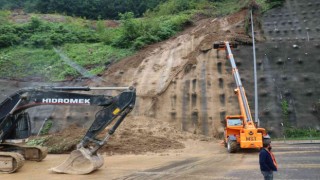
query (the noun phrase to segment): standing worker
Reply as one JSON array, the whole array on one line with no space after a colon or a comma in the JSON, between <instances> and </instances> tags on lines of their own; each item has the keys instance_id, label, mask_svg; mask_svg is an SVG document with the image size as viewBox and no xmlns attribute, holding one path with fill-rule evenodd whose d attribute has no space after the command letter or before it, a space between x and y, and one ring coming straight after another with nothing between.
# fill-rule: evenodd
<instances>
[{"instance_id":1,"label":"standing worker","mask_svg":"<svg viewBox=\"0 0 320 180\"><path fill-rule=\"evenodd\" d=\"M264 144L262 149L260 150L259 157L259 161L261 173L263 174L265 180L273 180L273 171L277 171L277 163L273 154L271 151L272 148L270 143L268 144Z\"/></svg>"}]
</instances>

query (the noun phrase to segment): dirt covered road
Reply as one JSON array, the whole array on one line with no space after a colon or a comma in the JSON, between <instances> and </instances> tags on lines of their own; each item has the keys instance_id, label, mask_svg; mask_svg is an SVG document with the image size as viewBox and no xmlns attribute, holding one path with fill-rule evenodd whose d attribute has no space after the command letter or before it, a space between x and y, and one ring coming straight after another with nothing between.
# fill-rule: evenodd
<instances>
[{"instance_id":1,"label":"dirt covered road","mask_svg":"<svg viewBox=\"0 0 320 180\"><path fill-rule=\"evenodd\" d=\"M54 180L67 179L84 180L97 179L138 180L144 179L153 180L158 179L179 180L186 179L191 180L195 179L199 180L216 179L262 179L259 169L258 162L258 151L245 151L234 154L228 154L223 146L217 141L210 141L188 140L183 143L187 148L178 150L172 150L160 153L149 153L138 155L104 155L105 163L103 167L89 175L81 175L53 174L47 170L52 167L56 166L68 157L68 155L49 155L46 159L41 162L26 162L24 166L17 172L13 174L0 174L1 179L28 180ZM320 144L315 143L311 144L286 144L279 142L273 144L273 149L279 165L279 171L275 173L275 179L319 179L320 161Z\"/></svg>"}]
</instances>

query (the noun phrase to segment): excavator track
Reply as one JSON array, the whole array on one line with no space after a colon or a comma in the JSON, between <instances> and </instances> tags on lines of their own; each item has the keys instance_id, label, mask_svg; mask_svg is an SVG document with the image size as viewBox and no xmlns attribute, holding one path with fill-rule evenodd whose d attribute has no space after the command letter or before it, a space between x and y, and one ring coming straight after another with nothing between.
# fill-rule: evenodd
<instances>
[{"instance_id":1,"label":"excavator track","mask_svg":"<svg viewBox=\"0 0 320 180\"><path fill-rule=\"evenodd\" d=\"M40 161L44 159L47 155L47 148L38 146L29 146L20 144L2 143L0 146L0 172L7 173L12 173L16 171L23 166L25 160L38 161Z\"/></svg>"},{"instance_id":2,"label":"excavator track","mask_svg":"<svg viewBox=\"0 0 320 180\"><path fill-rule=\"evenodd\" d=\"M21 154L12 152L0 152L0 172L3 173L12 173L16 171L21 168L24 164L25 159L24 158Z\"/></svg>"},{"instance_id":3,"label":"excavator track","mask_svg":"<svg viewBox=\"0 0 320 180\"><path fill-rule=\"evenodd\" d=\"M40 161L44 159L47 155L47 149L46 147L36 146L31 146L20 144L4 143L0 145L1 146L0 150L6 152L16 152L20 154L24 157L25 160L36 161Z\"/></svg>"},{"instance_id":4,"label":"excavator track","mask_svg":"<svg viewBox=\"0 0 320 180\"><path fill-rule=\"evenodd\" d=\"M46 147L37 146L33 147L29 146L23 146L23 149L24 147L27 153L28 151L28 157L24 156L26 159L26 160L37 161L42 161L47 155L48 151Z\"/></svg>"}]
</instances>

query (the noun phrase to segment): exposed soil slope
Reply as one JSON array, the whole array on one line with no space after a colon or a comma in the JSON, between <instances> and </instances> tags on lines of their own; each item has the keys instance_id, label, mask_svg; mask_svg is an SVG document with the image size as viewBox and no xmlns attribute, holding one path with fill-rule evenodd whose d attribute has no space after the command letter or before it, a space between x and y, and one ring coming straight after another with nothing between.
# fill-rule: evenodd
<instances>
[{"instance_id":1,"label":"exposed soil slope","mask_svg":"<svg viewBox=\"0 0 320 180\"><path fill-rule=\"evenodd\" d=\"M234 115L239 113L238 103L233 91L235 87L230 65L225 56L225 52L213 50L211 45L216 41L236 41L249 44L252 38L245 34L245 21L248 15L248 11L244 10L230 16L212 19L200 18L195 21L194 25L169 40L146 47L136 54L113 65L104 73L100 82L91 81L68 82L68 86L76 85L105 86L128 86L133 85L137 90L137 99L135 108L121 126L110 141L109 153L134 153L163 150L169 148L184 148L179 141L190 138L202 139L202 135L209 137L221 137L223 128L221 122L227 114ZM259 114L261 125L274 135L281 136L283 131L280 125L283 120L281 102L286 99L289 104L288 122L292 125L299 127L311 127L320 128L319 112L315 103L319 101L319 77L320 62L317 56L319 45L319 29L317 21L313 19L318 12L315 8L320 4L315 1L306 0L304 1L287 1L285 7L268 12L262 19L262 25L265 41L257 44L258 75L259 85ZM49 107L37 107L29 111L33 121L33 132L37 133L44 119L48 117L53 118L54 126L51 132L57 132L75 124L79 127L87 129L90 125L96 108L66 107ZM233 51L246 92L252 110L253 108L253 89L252 46L241 46ZM28 86L39 85L20 82L1 82L2 94L9 94L15 89ZM62 131L62 137L71 135ZM78 138L83 137L80 132ZM55 144L54 140L51 144Z\"/></svg>"},{"instance_id":2,"label":"exposed soil slope","mask_svg":"<svg viewBox=\"0 0 320 180\"><path fill-rule=\"evenodd\" d=\"M225 67L225 59L224 52L218 55L216 50L211 50L214 42L227 40L245 42L250 42L250 37L245 36L244 21L248 11L244 10L236 14L224 18L206 19L201 19L195 22L196 26L190 28L173 38L162 43L148 47L144 49L136 55L126 59L112 66L103 77L108 81L114 82L118 81L118 85L122 84L135 86L137 88L138 100L133 115L151 117L161 121L169 122L173 125L185 131L217 137L221 128L220 121L226 113L230 113L236 109L237 104L230 95L232 94L232 89L228 87L232 80L231 72L228 72Z\"/></svg>"}]
</instances>

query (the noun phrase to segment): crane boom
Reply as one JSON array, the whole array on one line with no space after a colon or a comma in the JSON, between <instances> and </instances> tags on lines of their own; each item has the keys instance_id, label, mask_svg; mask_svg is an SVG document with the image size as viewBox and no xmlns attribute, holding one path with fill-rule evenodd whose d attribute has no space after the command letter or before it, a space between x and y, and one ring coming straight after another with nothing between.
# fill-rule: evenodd
<instances>
[{"instance_id":1,"label":"crane boom","mask_svg":"<svg viewBox=\"0 0 320 180\"><path fill-rule=\"evenodd\" d=\"M233 47L237 47L237 44L231 44L227 41L223 42L217 43L214 44L214 49L221 49L226 51L227 58L230 62L232 67L232 72L234 79L236 83L236 88L234 91L238 98L239 106L241 115L227 115L225 118L226 122L225 124L226 126L224 132L224 139L225 145L230 153L234 153L240 148L262 148L263 144L270 143L270 136L266 132L265 128L257 128L252 119L250 109L244 88L242 84L241 80L231 49Z\"/></svg>"},{"instance_id":2,"label":"crane boom","mask_svg":"<svg viewBox=\"0 0 320 180\"><path fill-rule=\"evenodd\" d=\"M232 71L236 84L238 91L239 89L240 96L239 98L240 106L243 106L243 108L240 107L240 110L245 112L241 112L242 115L244 115L246 122L250 122L252 121L251 114L247 99L245 93L237 67L230 47L229 42L225 42L227 57L228 58L230 62L232 67Z\"/></svg>"}]
</instances>

